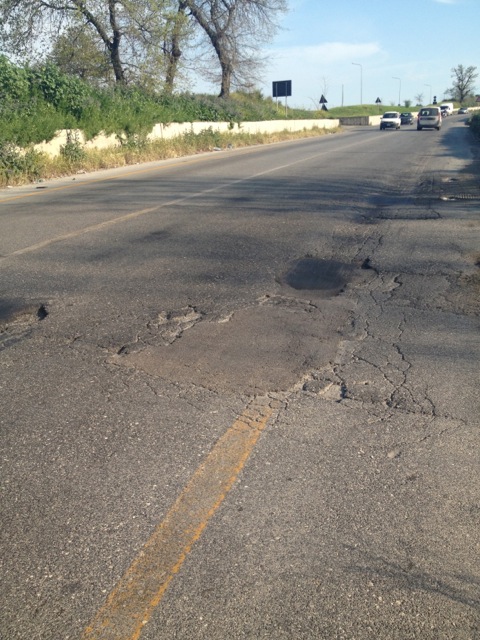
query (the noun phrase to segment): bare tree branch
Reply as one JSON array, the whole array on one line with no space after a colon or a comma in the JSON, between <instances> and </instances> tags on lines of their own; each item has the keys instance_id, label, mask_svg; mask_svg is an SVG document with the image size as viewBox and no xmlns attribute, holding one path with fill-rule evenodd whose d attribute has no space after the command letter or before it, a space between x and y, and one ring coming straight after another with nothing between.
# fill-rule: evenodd
<instances>
[{"instance_id":1,"label":"bare tree branch","mask_svg":"<svg viewBox=\"0 0 480 640\"><path fill-rule=\"evenodd\" d=\"M262 57L259 52L261 48L278 29L278 16L287 9L286 0L185 0L186 6L211 46L216 57L220 72L220 97L227 97L230 93L232 85L240 86L250 85L253 77L262 65ZM210 69L207 74L212 74Z\"/></svg>"}]
</instances>

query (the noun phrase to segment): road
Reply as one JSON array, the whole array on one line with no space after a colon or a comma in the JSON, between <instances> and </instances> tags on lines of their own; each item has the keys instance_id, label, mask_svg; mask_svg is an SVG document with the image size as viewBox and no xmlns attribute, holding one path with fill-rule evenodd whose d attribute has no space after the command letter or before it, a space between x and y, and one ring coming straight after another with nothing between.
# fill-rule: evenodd
<instances>
[{"instance_id":1,"label":"road","mask_svg":"<svg viewBox=\"0 0 480 640\"><path fill-rule=\"evenodd\" d=\"M2 595L0 636L6 640L133 640L270 638L472 640L480 637L479 333L480 285L478 154L461 117L450 117L440 131L355 129L314 139L220 152L51 181L0 192L0 422L2 438Z\"/></svg>"}]
</instances>

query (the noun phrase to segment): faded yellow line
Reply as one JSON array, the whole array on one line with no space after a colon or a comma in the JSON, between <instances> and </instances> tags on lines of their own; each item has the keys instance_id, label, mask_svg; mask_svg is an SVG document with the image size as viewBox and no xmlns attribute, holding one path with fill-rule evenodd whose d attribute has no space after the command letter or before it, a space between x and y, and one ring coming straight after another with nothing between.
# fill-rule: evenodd
<instances>
[{"instance_id":1,"label":"faded yellow line","mask_svg":"<svg viewBox=\"0 0 480 640\"><path fill-rule=\"evenodd\" d=\"M146 214L155 212L167 207L175 205L221 189L225 185L219 185L208 189L174 199L156 206L136 211L93 225L86 227L58 236L40 242L11 252L0 257L0 261L5 260L8 258L25 254L30 253L61 241L72 239L91 232L101 230L138 217ZM240 182L243 180L237 180L233 182Z\"/></svg>"},{"instance_id":2,"label":"faded yellow line","mask_svg":"<svg viewBox=\"0 0 480 640\"><path fill-rule=\"evenodd\" d=\"M245 178L236 179L226 184L222 184L174 199L158 205L129 213L112 219L58 236L40 242L11 252L0 257L0 262L11 257L27 254L65 240L72 239L91 232L101 230L140 216L160 210L169 206L177 205L189 200L197 198L235 184L240 183L272 171L268 170Z\"/></svg>"},{"instance_id":3,"label":"faded yellow line","mask_svg":"<svg viewBox=\"0 0 480 640\"><path fill-rule=\"evenodd\" d=\"M166 590L210 520L230 490L250 455L259 437L275 409L275 403L260 405L256 402L248 406L243 413L220 439L194 474L163 521L159 525L112 592L89 626L85 630L81 640L138 640L144 627L164 595Z\"/></svg>"},{"instance_id":4,"label":"faded yellow line","mask_svg":"<svg viewBox=\"0 0 480 640\"><path fill-rule=\"evenodd\" d=\"M174 199L151 208L148 208L130 213L98 224L89 226L66 234L45 240L35 244L11 252L0 257L0 261L13 257L36 251L58 242L69 239L75 238L87 233L103 229L117 224L155 211L159 211L163 208L179 204L188 200L203 196L210 193L275 172L281 169L285 169L302 163L329 153L329 151L323 152L285 164L273 167L242 178L234 179L227 183L217 185L207 189ZM363 140L344 147L342 150L363 144ZM247 148L240 151L252 152L258 148ZM13 198L4 200L0 198L0 202L6 202L17 198ZM58 190L71 187L60 187L52 190ZM18 199L25 197L29 197L28 194L24 196L18 196ZM146 169L145 171L156 170L158 168ZM98 182L107 180L105 179L99 179ZM131 173L141 173L141 170ZM196 162L196 159L187 162Z\"/></svg>"},{"instance_id":5,"label":"faded yellow line","mask_svg":"<svg viewBox=\"0 0 480 640\"><path fill-rule=\"evenodd\" d=\"M52 244L77 237L90 232L95 231L115 225L120 222L135 218L145 214L153 212L159 209L159 205L154 207L133 212L117 218L93 225L39 242L33 245L19 249L0 257L0 260L32 252L46 247Z\"/></svg>"},{"instance_id":6,"label":"faded yellow line","mask_svg":"<svg viewBox=\"0 0 480 640\"><path fill-rule=\"evenodd\" d=\"M53 192L86 186L97 183L111 181L141 174L164 170L197 163L218 157L218 155L206 152L192 158L186 157L180 157L176 159L164 160L159 160L157 164L139 169L128 170L127 166L114 168L112 170L118 169L122 173L115 175L84 179L64 185L56 187L48 183L40 189L36 190L32 192L3 197L0 193L0 204L37 196L47 195ZM247 147L235 150L235 155L243 154L258 150L257 147ZM222 154L231 156L234 152L223 151Z\"/></svg>"},{"instance_id":7,"label":"faded yellow line","mask_svg":"<svg viewBox=\"0 0 480 640\"><path fill-rule=\"evenodd\" d=\"M37 196L46 195L53 192L82 187L101 182L106 182L120 179L140 174L163 170L181 165L186 165L200 162L200 161L214 156L207 154L190 159L180 158L174 161L167 161L167 163L140 169L128 170L126 166L123 171L117 175L100 177L87 179L57 187L46 184L44 188L28 193L9 196L0 199L0 203L9 202L21 199ZM166 161L158 161L159 163Z\"/></svg>"}]
</instances>

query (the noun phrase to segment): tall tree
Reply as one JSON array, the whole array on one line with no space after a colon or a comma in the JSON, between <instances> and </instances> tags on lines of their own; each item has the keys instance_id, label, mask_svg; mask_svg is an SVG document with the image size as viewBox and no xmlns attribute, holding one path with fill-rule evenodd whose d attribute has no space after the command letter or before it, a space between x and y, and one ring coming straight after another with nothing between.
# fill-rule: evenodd
<instances>
[{"instance_id":1,"label":"tall tree","mask_svg":"<svg viewBox=\"0 0 480 640\"><path fill-rule=\"evenodd\" d=\"M187 15L186 10L187 9L185 0L178 0L178 4L175 15L173 15L171 22L171 27L166 35L163 45L163 53L165 57L165 92L172 93L178 76L178 72L182 55L183 55L182 46L186 46L189 41L192 34L191 23Z\"/></svg>"},{"instance_id":2,"label":"tall tree","mask_svg":"<svg viewBox=\"0 0 480 640\"><path fill-rule=\"evenodd\" d=\"M123 84L146 68L151 60L159 61L159 53L172 25L172 14L177 6L176 0L0 0L0 43L6 51L21 55L33 50L37 52L42 49L46 51L59 34L65 33L82 24L92 32L99 43L106 51L116 82Z\"/></svg>"},{"instance_id":3,"label":"tall tree","mask_svg":"<svg viewBox=\"0 0 480 640\"><path fill-rule=\"evenodd\" d=\"M114 79L108 53L103 45L102 41L95 37L95 33L83 24L68 27L65 32L60 34L54 42L48 59L64 73L76 76L92 84L107 85L111 84Z\"/></svg>"},{"instance_id":4,"label":"tall tree","mask_svg":"<svg viewBox=\"0 0 480 640\"><path fill-rule=\"evenodd\" d=\"M279 16L288 9L286 0L184 0L184 4L207 39L215 55L219 67L220 97L228 97L233 85L241 87L252 85L252 78L262 65L261 47L269 41L277 29Z\"/></svg>"},{"instance_id":5,"label":"tall tree","mask_svg":"<svg viewBox=\"0 0 480 640\"><path fill-rule=\"evenodd\" d=\"M458 66L451 69L451 75L454 81L452 87L446 91L454 98L462 104L468 96L473 93L475 80L478 76L477 69L475 66L464 67L461 63Z\"/></svg>"}]
</instances>

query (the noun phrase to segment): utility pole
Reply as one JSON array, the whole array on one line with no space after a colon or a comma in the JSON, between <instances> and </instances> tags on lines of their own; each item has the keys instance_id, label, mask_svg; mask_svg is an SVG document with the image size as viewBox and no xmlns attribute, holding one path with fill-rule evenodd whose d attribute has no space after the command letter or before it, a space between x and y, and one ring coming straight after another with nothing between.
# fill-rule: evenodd
<instances>
[{"instance_id":1,"label":"utility pole","mask_svg":"<svg viewBox=\"0 0 480 640\"><path fill-rule=\"evenodd\" d=\"M363 68L362 64L352 62L353 65L361 67L360 68L360 104L363 105Z\"/></svg>"},{"instance_id":2,"label":"utility pole","mask_svg":"<svg viewBox=\"0 0 480 640\"><path fill-rule=\"evenodd\" d=\"M398 106L402 105L401 104L401 79L397 77L393 77L391 78L395 79L399 81L399 89Z\"/></svg>"}]
</instances>

